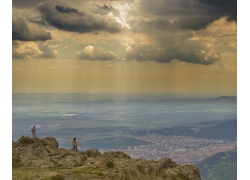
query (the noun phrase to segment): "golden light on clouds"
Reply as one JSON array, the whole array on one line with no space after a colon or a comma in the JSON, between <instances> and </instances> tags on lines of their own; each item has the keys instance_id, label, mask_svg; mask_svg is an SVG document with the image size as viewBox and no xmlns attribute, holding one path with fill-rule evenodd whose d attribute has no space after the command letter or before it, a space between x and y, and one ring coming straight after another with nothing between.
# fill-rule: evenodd
<instances>
[{"instance_id":1,"label":"golden light on clouds","mask_svg":"<svg viewBox=\"0 0 250 180\"><path fill-rule=\"evenodd\" d=\"M22 92L85 93L128 94L163 94L187 96L191 95L204 96L237 95L237 25L234 7L225 7L224 12L217 12L216 8L208 2L187 2L189 6L183 6L182 1L174 2L169 0L163 1L157 0L153 2L137 1L95 1L77 1L72 2L61 0L57 0L53 2L41 3L34 2L30 4L13 2L12 57L13 92ZM195 8L203 5L203 10ZM206 12L215 12L209 14Z\"/></svg>"}]
</instances>

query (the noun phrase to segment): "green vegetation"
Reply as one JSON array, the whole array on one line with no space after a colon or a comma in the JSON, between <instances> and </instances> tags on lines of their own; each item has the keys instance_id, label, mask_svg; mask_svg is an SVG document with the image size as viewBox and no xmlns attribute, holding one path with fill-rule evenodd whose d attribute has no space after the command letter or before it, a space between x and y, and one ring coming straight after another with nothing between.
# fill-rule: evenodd
<instances>
[{"instance_id":1,"label":"green vegetation","mask_svg":"<svg viewBox=\"0 0 250 180\"><path fill-rule=\"evenodd\" d=\"M106 166L109 168L113 168L114 166L114 165L113 161L109 160L106 162Z\"/></svg>"},{"instance_id":2,"label":"green vegetation","mask_svg":"<svg viewBox=\"0 0 250 180\"><path fill-rule=\"evenodd\" d=\"M200 171L201 176L202 180L236 180L237 178L237 151L233 150L234 151L223 152L214 154L214 155L209 157L197 164L196 164Z\"/></svg>"},{"instance_id":3,"label":"green vegetation","mask_svg":"<svg viewBox=\"0 0 250 180\"><path fill-rule=\"evenodd\" d=\"M107 179L112 180L132 180L136 179L141 180L149 180L156 179L161 180L165 179L192 180L200 180L199 175L196 168L190 166L187 170L185 166L177 166L174 162L169 159L162 160L158 161L139 159L114 158L110 159L99 157L95 158L89 157L83 165L79 167L67 168L57 167L59 166L53 167L42 168L36 167L21 167L12 169L12 179L15 180L64 180L68 179L83 180L90 180L94 179L99 180ZM187 174L183 174L184 171Z\"/></svg>"},{"instance_id":4,"label":"green vegetation","mask_svg":"<svg viewBox=\"0 0 250 180\"><path fill-rule=\"evenodd\" d=\"M31 144L35 142L35 139L28 137L24 137L19 139L21 140L17 143L24 144Z\"/></svg>"}]
</instances>

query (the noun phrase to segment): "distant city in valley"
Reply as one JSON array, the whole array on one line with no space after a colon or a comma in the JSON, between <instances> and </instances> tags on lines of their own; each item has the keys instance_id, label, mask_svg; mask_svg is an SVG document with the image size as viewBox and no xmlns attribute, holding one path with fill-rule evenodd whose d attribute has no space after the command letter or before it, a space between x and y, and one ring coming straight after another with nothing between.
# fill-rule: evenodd
<instances>
[{"instance_id":1,"label":"distant city in valley","mask_svg":"<svg viewBox=\"0 0 250 180\"><path fill-rule=\"evenodd\" d=\"M210 156L219 152L225 152L237 148L237 98L225 96L221 97L201 99L165 99L159 96L158 98L148 97L138 98L122 96L118 97L103 95L96 96L92 95L74 94L13 94L12 115L12 140L15 141L22 136L31 136L30 130L32 126L37 126L37 137L55 137L59 143L60 147L71 148L69 141L76 137L79 144L80 150L83 150L95 148L102 152L109 151L123 151L134 158L157 159L167 157L181 164L194 164L199 162Z\"/></svg>"},{"instance_id":2,"label":"distant city in valley","mask_svg":"<svg viewBox=\"0 0 250 180\"><path fill-rule=\"evenodd\" d=\"M151 135L147 136L138 137L138 139L148 141L153 143L148 145L143 145L132 147L128 147L128 149L118 149L119 150L125 152L133 158L155 159L159 159L167 157L171 159L180 164L194 164L199 162L210 156L219 152L226 152L236 148L238 144L234 141L220 140L195 138L186 136L172 136L168 137ZM115 152L117 149L114 149Z\"/></svg>"}]
</instances>

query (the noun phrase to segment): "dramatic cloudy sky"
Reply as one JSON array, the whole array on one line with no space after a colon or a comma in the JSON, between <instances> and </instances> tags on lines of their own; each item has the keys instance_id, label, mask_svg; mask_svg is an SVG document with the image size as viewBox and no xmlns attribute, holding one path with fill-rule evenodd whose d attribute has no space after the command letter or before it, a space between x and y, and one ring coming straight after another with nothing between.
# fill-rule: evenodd
<instances>
[{"instance_id":1,"label":"dramatic cloudy sky","mask_svg":"<svg viewBox=\"0 0 250 180\"><path fill-rule=\"evenodd\" d=\"M197 96L202 97L211 97L223 95L236 96L237 92L237 0L129 0L125 1L119 0L102 1L88 0L12 0L12 91L16 93L37 92L83 93L126 94L158 94L173 95L185 97Z\"/></svg>"}]
</instances>

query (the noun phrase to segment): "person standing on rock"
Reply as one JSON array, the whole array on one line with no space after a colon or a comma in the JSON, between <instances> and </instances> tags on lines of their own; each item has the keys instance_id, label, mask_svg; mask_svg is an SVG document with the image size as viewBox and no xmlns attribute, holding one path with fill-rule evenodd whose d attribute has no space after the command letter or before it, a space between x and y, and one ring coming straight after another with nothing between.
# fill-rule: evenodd
<instances>
[{"instance_id":1,"label":"person standing on rock","mask_svg":"<svg viewBox=\"0 0 250 180\"><path fill-rule=\"evenodd\" d=\"M77 148L78 144L76 140L76 138L74 138L71 142L73 147L73 151L76 152L77 152Z\"/></svg>"},{"instance_id":2,"label":"person standing on rock","mask_svg":"<svg viewBox=\"0 0 250 180\"><path fill-rule=\"evenodd\" d=\"M36 129L34 125L33 128L31 130L33 138L36 138Z\"/></svg>"}]
</instances>

